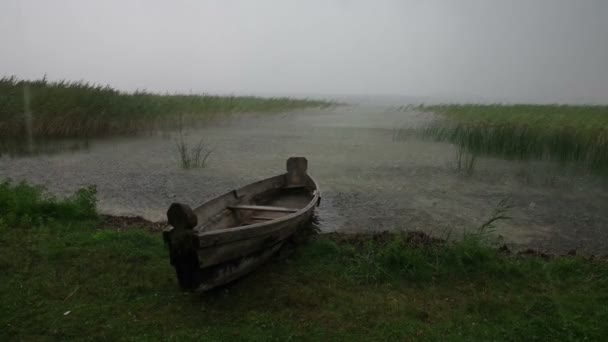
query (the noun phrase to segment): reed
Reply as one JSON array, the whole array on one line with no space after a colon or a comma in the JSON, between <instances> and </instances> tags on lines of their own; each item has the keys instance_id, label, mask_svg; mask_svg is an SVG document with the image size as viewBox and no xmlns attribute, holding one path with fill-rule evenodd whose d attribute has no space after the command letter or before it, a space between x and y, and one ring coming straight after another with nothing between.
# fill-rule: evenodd
<instances>
[{"instance_id":1,"label":"reed","mask_svg":"<svg viewBox=\"0 0 608 342\"><path fill-rule=\"evenodd\" d=\"M213 151L213 149L208 147L204 140L202 138L196 145L190 146L184 139L182 135L176 142L176 148L178 153L180 165L184 169L199 168L203 168L207 163L208 158L209 158Z\"/></svg>"},{"instance_id":2,"label":"reed","mask_svg":"<svg viewBox=\"0 0 608 342\"><path fill-rule=\"evenodd\" d=\"M541 159L579 163L594 169L605 169L608 165L608 106L535 105L438 105L418 107L422 110L436 113L441 116L424 129L424 135L440 141L451 142L470 153L504 157L511 159Z\"/></svg>"},{"instance_id":3,"label":"reed","mask_svg":"<svg viewBox=\"0 0 608 342\"><path fill-rule=\"evenodd\" d=\"M208 119L220 115L243 112L275 112L307 107L328 106L331 102L303 99L283 98L265 98L250 96L178 95L161 95L144 91L128 92L119 91L108 86L96 85L81 81L73 82L69 81L49 82L45 78L38 80L20 80L14 77L2 77L0 81L0 136L7 138L21 138L29 136L35 138L59 138L103 136L117 134L130 134L146 129L165 127L175 121L177 116L197 120Z\"/></svg>"}]
</instances>

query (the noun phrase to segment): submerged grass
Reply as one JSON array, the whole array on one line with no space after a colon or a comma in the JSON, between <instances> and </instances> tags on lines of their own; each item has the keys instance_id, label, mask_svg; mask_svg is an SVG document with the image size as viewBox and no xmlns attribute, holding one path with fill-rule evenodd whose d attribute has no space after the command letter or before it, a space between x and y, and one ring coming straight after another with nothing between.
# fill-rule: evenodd
<instances>
[{"instance_id":1,"label":"submerged grass","mask_svg":"<svg viewBox=\"0 0 608 342\"><path fill-rule=\"evenodd\" d=\"M420 106L421 110L438 113L442 116L426 128L424 134L436 139L453 143L472 154L483 154L518 159L544 159L562 162L576 162L593 169L608 169L608 106L535 105L437 105L435 106Z\"/></svg>"},{"instance_id":2,"label":"submerged grass","mask_svg":"<svg viewBox=\"0 0 608 342\"><path fill-rule=\"evenodd\" d=\"M604 324L608 314L608 263L600 260L590 261L575 257L546 259L503 255L473 234L456 243L422 243L408 235L385 235L381 238L344 236L318 236L298 247L286 259L273 261L257 272L227 287L199 296L179 292L161 237L143 230L118 231L98 228L99 222L91 209L95 202L90 189L64 200L55 199L30 186L5 183L0 187L0 307L0 340L203 340L207 341L330 340L364 341L383 340L600 340L608 334L608 326ZM19 218L40 216L45 220L23 220Z\"/></svg>"},{"instance_id":3,"label":"submerged grass","mask_svg":"<svg viewBox=\"0 0 608 342\"><path fill-rule=\"evenodd\" d=\"M0 136L7 138L33 137L38 138L61 138L101 136L113 134L129 134L144 129L181 123L182 117L199 120L235 112L273 112L308 107L331 105L327 102L302 99L282 98L264 98L249 96L175 95L162 95L141 91L130 93L122 92L107 86L94 85L84 82L49 82L45 79L29 81L19 80L14 77L5 77L0 79Z\"/></svg>"}]
</instances>

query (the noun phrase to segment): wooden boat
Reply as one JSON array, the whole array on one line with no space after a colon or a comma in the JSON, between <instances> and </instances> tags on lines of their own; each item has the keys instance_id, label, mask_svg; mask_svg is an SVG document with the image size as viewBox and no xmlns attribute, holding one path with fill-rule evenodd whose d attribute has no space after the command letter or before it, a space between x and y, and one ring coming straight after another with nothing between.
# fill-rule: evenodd
<instances>
[{"instance_id":1,"label":"wooden boat","mask_svg":"<svg viewBox=\"0 0 608 342\"><path fill-rule=\"evenodd\" d=\"M170 225L163 233L163 237L169 248L171 263L175 268L181 289L205 291L232 281L250 272L272 256L299 228L309 223L312 217L315 206L320 205L320 191L316 182L307 172L307 159L302 157L292 157L287 160L287 173L279 175L253 183L215 198L193 209L184 204L173 203L166 214Z\"/></svg>"}]
</instances>

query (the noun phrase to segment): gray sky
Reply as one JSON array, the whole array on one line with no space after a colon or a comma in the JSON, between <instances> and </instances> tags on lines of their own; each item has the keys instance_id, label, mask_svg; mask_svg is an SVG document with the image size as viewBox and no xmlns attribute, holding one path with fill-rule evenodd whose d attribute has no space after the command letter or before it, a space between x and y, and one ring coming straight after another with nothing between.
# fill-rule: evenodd
<instances>
[{"instance_id":1,"label":"gray sky","mask_svg":"<svg viewBox=\"0 0 608 342\"><path fill-rule=\"evenodd\" d=\"M608 103L608 0L420 0L380 1L314 0L298 1L276 0L160 1L100 0L0 0L0 75L14 75L25 78L38 78L47 73L49 79L85 80L111 85L123 90L146 89L154 91L230 93L327 95L350 94L424 96L434 98L463 100Z\"/></svg>"}]
</instances>

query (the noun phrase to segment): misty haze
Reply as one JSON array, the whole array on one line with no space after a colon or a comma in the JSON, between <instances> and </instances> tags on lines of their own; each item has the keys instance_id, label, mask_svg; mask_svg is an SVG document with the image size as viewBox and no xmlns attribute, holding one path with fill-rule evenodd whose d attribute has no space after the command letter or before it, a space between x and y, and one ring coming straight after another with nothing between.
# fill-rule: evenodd
<instances>
[{"instance_id":1,"label":"misty haze","mask_svg":"<svg viewBox=\"0 0 608 342\"><path fill-rule=\"evenodd\" d=\"M606 294L608 276L608 2L600 0L471 1L80 1L4 0L0 3L0 271L3 277L0 287L0 340L347 340L602 340L608 336Z\"/></svg>"}]
</instances>

